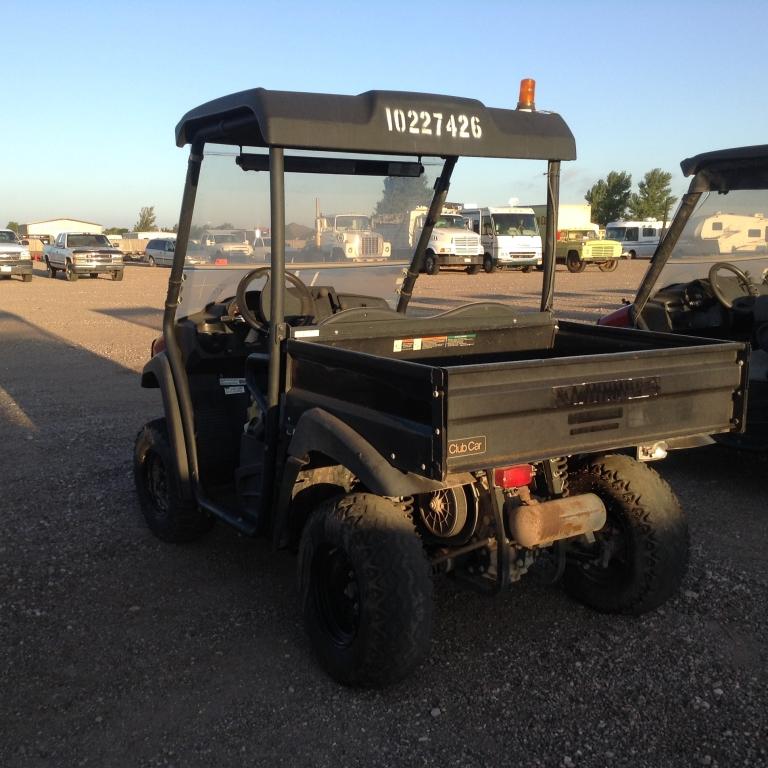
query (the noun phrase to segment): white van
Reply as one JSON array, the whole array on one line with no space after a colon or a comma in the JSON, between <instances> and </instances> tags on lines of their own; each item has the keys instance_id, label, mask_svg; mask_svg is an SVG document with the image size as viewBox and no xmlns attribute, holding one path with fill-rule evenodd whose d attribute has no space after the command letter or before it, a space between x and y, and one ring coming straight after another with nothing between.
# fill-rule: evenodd
<instances>
[{"instance_id":1,"label":"white van","mask_svg":"<svg viewBox=\"0 0 768 768\"><path fill-rule=\"evenodd\" d=\"M646 219L642 221L626 221L620 220L608 223L606 227L605 238L618 241L622 244L622 257L631 259L652 257L655 251L665 227L664 222L654 219Z\"/></svg>"},{"instance_id":2,"label":"white van","mask_svg":"<svg viewBox=\"0 0 768 768\"><path fill-rule=\"evenodd\" d=\"M526 272L542 265L542 251L541 238L534 210L528 207L503 206L480 208L463 208L462 215L468 220L473 231L480 234L484 252L483 268L489 273L500 267L519 268Z\"/></svg>"}]
</instances>

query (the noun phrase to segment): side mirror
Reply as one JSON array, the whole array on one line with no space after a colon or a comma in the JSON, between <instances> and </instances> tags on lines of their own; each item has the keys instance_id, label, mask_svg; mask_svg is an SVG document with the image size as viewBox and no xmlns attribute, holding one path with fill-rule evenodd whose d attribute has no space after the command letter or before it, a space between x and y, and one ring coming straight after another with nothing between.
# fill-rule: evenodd
<instances>
[{"instance_id":1,"label":"side mirror","mask_svg":"<svg viewBox=\"0 0 768 768\"><path fill-rule=\"evenodd\" d=\"M24 239L22 240L21 241L21 245L27 246L29 245L29 241L28 239Z\"/></svg>"}]
</instances>

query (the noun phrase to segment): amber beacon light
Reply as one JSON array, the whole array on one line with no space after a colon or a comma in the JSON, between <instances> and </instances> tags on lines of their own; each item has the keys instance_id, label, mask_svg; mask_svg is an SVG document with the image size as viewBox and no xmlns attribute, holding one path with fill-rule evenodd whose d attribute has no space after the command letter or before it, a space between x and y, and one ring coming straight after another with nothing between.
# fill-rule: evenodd
<instances>
[{"instance_id":1,"label":"amber beacon light","mask_svg":"<svg viewBox=\"0 0 768 768\"><path fill-rule=\"evenodd\" d=\"M517 106L517 110L535 110L535 80L530 78L521 79L519 93L519 98Z\"/></svg>"}]
</instances>

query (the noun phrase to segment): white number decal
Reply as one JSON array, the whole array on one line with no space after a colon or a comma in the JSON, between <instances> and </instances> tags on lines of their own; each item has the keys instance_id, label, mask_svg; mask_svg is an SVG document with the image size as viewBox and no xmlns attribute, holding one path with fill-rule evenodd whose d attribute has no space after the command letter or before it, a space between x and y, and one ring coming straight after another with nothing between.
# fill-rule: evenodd
<instances>
[{"instance_id":1,"label":"white number decal","mask_svg":"<svg viewBox=\"0 0 768 768\"><path fill-rule=\"evenodd\" d=\"M442 136L444 117L443 112L430 112L426 110L418 110L410 109L406 111L399 108L384 107L388 132ZM483 134L480 119L477 115L457 115L449 114L445 123L445 132L455 138L466 139L471 138L480 139Z\"/></svg>"}]
</instances>

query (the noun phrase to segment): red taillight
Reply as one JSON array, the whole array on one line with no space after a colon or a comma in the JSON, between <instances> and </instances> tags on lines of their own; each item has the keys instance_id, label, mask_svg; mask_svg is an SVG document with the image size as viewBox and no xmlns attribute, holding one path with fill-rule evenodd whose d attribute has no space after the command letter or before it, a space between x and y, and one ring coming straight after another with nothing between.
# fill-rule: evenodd
<instances>
[{"instance_id":1,"label":"red taillight","mask_svg":"<svg viewBox=\"0 0 768 768\"><path fill-rule=\"evenodd\" d=\"M528 464L523 464L509 467L496 469L494 473L494 481L496 485L504 489L517 488L529 485L533 476L533 467Z\"/></svg>"},{"instance_id":2,"label":"red taillight","mask_svg":"<svg viewBox=\"0 0 768 768\"><path fill-rule=\"evenodd\" d=\"M557 241L563 241L565 238L565 234L563 231L559 230L557 232Z\"/></svg>"},{"instance_id":3,"label":"red taillight","mask_svg":"<svg viewBox=\"0 0 768 768\"><path fill-rule=\"evenodd\" d=\"M626 305L601 318L597 321L597 325L628 328L633 326L631 311L632 305Z\"/></svg>"},{"instance_id":4,"label":"red taillight","mask_svg":"<svg viewBox=\"0 0 768 768\"><path fill-rule=\"evenodd\" d=\"M165 350L165 341L163 336L159 336L152 341L151 348L151 357Z\"/></svg>"},{"instance_id":5,"label":"red taillight","mask_svg":"<svg viewBox=\"0 0 768 768\"><path fill-rule=\"evenodd\" d=\"M227 258L219 257L214 260L214 265L219 266L224 266L228 264L228 260Z\"/></svg>"}]
</instances>

